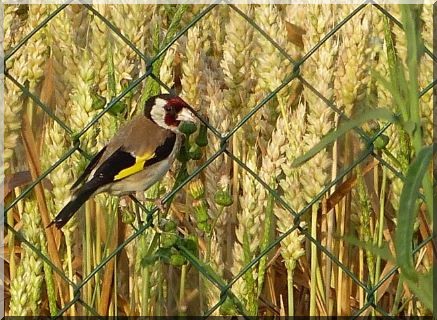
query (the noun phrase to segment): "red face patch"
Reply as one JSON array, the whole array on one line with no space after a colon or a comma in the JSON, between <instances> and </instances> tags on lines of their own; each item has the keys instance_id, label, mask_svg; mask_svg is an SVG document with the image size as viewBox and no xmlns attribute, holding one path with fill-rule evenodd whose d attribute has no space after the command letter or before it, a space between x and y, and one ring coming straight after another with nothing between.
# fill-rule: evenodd
<instances>
[{"instance_id":1,"label":"red face patch","mask_svg":"<svg viewBox=\"0 0 437 320\"><path fill-rule=\"evenodd\" d=\"M175 108L178 113L182 108L186 106L186 104L183 100L178 97L175 97L168 100L168 105Z\"/></svg>"},{"instance_id":2,"label":"red face patch","mask_svg":"<svg viewBox=\"0 0 437 320\"><path fill-rule=\"evenodd\" d=\"M180 121L177 120L177 114L172 114L166 113L164 120L166 125L171 127L175 127L179 126Z\"/></svg>"},{"instance_id":3,"label":"red face patch","mask_svg":"<svg viewBox=\"0 0 437 320\"><path fill-rule=\"evenodd\" d=\"M164 107L165 113L166 111L164 122L165 120L166 125L174 127L176 127L179 125L180 121L176 120L179 113L183 108L186 105L180 98L176 97L175 98L169 99L167 103Z\"/></svg>"}]
</instances>

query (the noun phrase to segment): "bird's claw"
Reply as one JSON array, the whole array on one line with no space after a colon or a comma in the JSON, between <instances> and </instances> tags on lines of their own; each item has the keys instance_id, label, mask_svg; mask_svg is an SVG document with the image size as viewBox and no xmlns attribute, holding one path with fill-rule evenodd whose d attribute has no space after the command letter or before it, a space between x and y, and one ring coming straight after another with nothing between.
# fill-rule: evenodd
<instances>
[{"instance_id":1,"label":"bird's claw","mask_svg":"<svg viewBox=\"0 0 437 320\"><path fill-rule=\"evenodd\" d=\"M164 213L166 210L165 204L164 204L162 199L160 198L156 199L154 201L155 206L162 212Z\"/></svg>"}]
</instances>

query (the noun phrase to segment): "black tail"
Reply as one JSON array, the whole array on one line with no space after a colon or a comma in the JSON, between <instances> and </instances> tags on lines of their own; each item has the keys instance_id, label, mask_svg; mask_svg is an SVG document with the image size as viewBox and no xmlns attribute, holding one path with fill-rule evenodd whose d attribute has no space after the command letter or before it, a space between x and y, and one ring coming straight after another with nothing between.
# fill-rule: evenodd
<instances>
[{"instance_id":1,"label":"black tail","mask_svg":"<svg viewBox=\"0 0 437 320\"><path fill-rule=\"evenodd\" d=\"M58 214L54 219L47 227L54 225L60 230L71 218L98 188L99 186L92 182L94 181L90 181L81 188L73 194L72 198Z\"/></svg>"}]
</instances>

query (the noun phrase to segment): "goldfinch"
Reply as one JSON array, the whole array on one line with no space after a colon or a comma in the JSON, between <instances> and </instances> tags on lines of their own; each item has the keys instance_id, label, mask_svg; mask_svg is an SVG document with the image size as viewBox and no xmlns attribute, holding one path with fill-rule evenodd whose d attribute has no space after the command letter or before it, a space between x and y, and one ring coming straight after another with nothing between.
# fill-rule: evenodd
<instances>
[{"instance_id":1,"label":"goldfinch","mask_svg":"<svg viewBox=\"0 0 437 320\"><path fill-rule=\"evenodd\" d=\"M145 104L144 113L136 116L126 123L108 143L90 162L82 174L72 186L72 195L70 200L47 227L54 225L59 229L63 227L79 209L92 195L105 192L115 195L125 195L146 190L166 174L174 160L180 148L183 137L177 126L183 121L196 122L192 108L179 97L168 94L160 94L149 99Z\"/></svg>"}]
</instances>

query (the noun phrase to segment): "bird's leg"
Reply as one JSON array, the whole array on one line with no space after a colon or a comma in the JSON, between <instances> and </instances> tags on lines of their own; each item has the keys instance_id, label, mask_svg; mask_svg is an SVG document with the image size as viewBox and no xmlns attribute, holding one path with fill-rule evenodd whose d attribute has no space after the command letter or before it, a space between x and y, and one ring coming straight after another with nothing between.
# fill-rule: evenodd
<instances>
[{"instance_id":1,"label":"bird's leg","mask_svg":"<svg viewBox=\"0 0 437 320\"><path fill-rule=\"evenodd\" d=\"M143 202L147 201L151 201L149 199L145 197L144 191L137 191L135 194L135 196L138 200Z\"/></svg>"},{"instance_id":2,"label":"bird's leg","mask_svg":"<svg viewBox=\"0 0 437 320\"><path fill-rule=\"evenodd\" d=\"M162 198L158 198L154 200L154 203L157 208L162 212L164 213L166 210L165 203L164 205L163 200Z\"/></svg>"},{"instance_id":3,"label":"bird's leg","mask_svg":"<svg viewBox=\"0 0 437 320\"><path fill-rule=\"evenodd\" d=\"M126 196L124 196L120 198L119 205L122 209L128 206L129 201L130 199Z\"/></svg>"},{"instance_id":4,"label":"bird's leg","mask_svg":"<svg viewBox=\"0 0 437 320\"><path fill-rule=\"evenodd\" d=\"M166 209L163 203L162 198L149 198L145 197L144 192L136 192L136 194L135 195L138 200L145 202L153 202L155 205L160 211L165 212Z\"/></svg>"},{"instance_id":5,"label":"bird's leg","mask_svg":"<svg viewBox=\"0 0 437 320\"><path fill-rule=\"evenodd\" d=\"M166 210L165 206L163 203L162 198L156 198L154 199L145 197L144 192L139 191L135 193L135 197L140 201L146 202L153 202L158 209L162 212L164 213ZM159 227L159 226L154 225L152 219L152 215L148 214L147 219L149 224L150 222L151 227L153 227L157 233L162 233L162 231Z\"/></svg>"}]
</instances>

